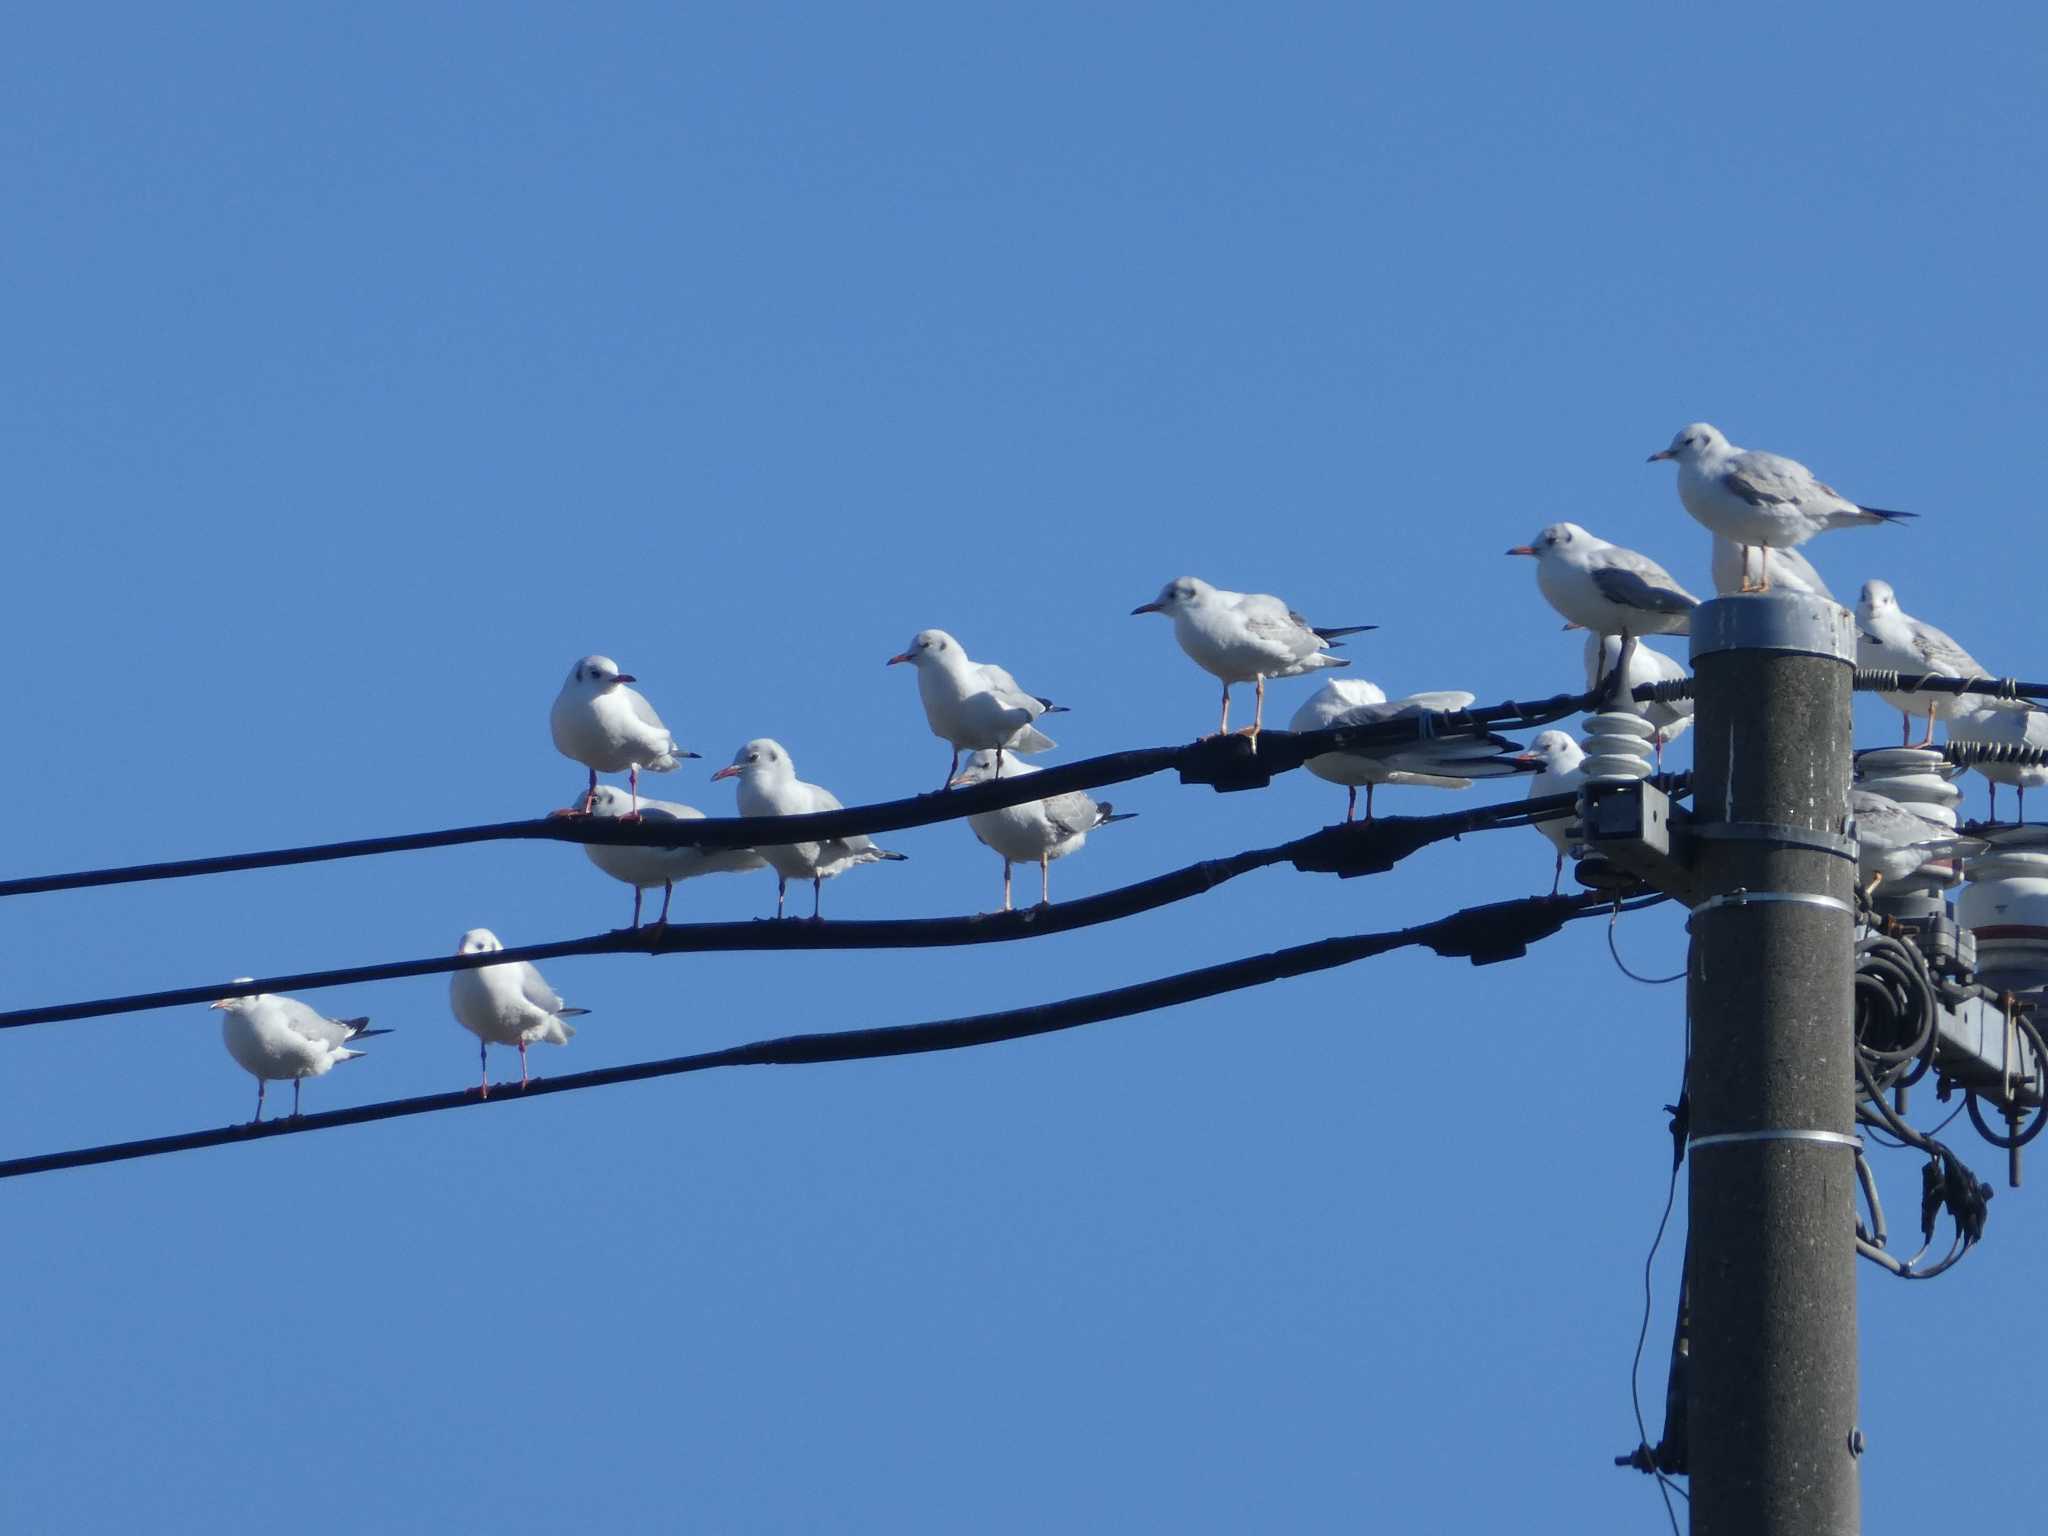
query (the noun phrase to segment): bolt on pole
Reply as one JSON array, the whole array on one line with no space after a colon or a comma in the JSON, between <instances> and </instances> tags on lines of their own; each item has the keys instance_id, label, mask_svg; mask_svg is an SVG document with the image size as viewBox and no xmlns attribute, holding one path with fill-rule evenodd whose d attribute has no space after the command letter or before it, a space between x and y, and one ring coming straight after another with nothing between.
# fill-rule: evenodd
<instances>
[{"instance_id":1,"label":"bolt on pole","mask_svg":"<svg viewBox=\"0 0 2048 1536\"><path fill-rule=\"evenodd\" d=\"M1692 913L1688 991L1691 1031L1689 1466L1695 1536L1844 1536L1859 1530L1853 1024L1855 846L1848 837L1854 629L1850 614L1826 598L1777 593L1719 598L1696 609L1690 634L1696 689L1692 847L1701 900Z\"/></svg>"}]
</instances>

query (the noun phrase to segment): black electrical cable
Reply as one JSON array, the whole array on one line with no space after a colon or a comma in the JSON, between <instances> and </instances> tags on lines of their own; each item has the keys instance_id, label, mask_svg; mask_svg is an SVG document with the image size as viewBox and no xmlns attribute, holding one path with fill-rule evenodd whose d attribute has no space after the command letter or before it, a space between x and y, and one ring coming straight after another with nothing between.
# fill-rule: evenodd
<instances>
[{"instance_id":1,"label":"black electrical cable","mask_svg":"<svg viewBox=\"0 0 2048 1536\"><path fill-rule=\"evenodd\" d=\"M1686 1015L1680 1092L1676 1103L1665 1107L1672 1118L1673 1153L1665 1202L1643 1266L1643 1310L1630 1371L1630 1397L1639 1433L1639 1449L1631 1456L1617 1458L1618 1464L1637 1466L1655 1476L1674 1536L1678 1536L1678 1524L1670 1493L1676 1492L1689 1502L1689 1493L1665 1473L1647 1439L1647 1426L1640 1402L1640 1367L1653 1307L1653 1266L1674 1209L1677 1178L1683 1166L1689 1128L1689 1085L1691 1054L1690 1012ZM1613 918L1609 925L1610 948L1612 943Z\"/></svg>"},{"instance_id":2,"label":"black electrical cable","mask_svg":"<svg viewBox=\"0 0 2048 1536\"><path fill-rule=\"evenodd\" d=\"M932 1022L787 1036L683 1056L543 1078L488 1098L466 1090L375 1103L315 1114L16 1158L0 1162L0 1179L321 1130L726 1067L871 1060L996 1044L1162 1009L1333 968L1413 945L1483 964L1514 958L1570 921L1608 906L1604 892L1578 895L1528 897L1463 909L1438 920L1405 929L1330 938L1058 1002ZM1667 898L1647 895L1630 905L1647 907Z\"/></svg>"},{"instance_id":3,"label":"black electrical cable","mask_svg":"<svg viewBox=\"0 0 2048 1536\"><path fill-rule=\"evenodd\" d=\"M955 819L1074 791L1103 788L1174 768L1184 783L1206 784L1221 790L1253 789L1325 752L1482 735L1498 724L1529 728L1554 722L1591 706L1591 693L1519 702L1299 733L1267 729L1254 741L1242 735L1206 737L1182 746L1138 749L1052 766L1036 773L869 805L795 816L628 822L610 818L550 817L266 851L0 880L1 897L276 867L499 840L534 840L658 847L754 847L891 832Z\"/></svg>"},{"instance_id":4,"label":"black electrical cable","mask_svg":"<svg viewBox=\"0 0 2048 1536\"><path fill-rule=\"evenodd\" d=\"M1938 674L1903 673L1895 670L1859 668L1854 672L1853 685L1854 691L1910 694L1919 692L1982 695L2006 699L2048 699L2048 683L2023 682L2012 678L1969 678Z\"/></svg>"},{"instance_id":5,"label":"black electrical cable","mask_svg":"<svg viewBox=\"0 0 2048 1536\"><path fill-rule=\"evenodd\" d=\"M1608 947L1615 964L1626 977L1641 983L1653 985L1665 985L1685 979L1688 972L1684 970L1662 978L1645 976L1635 972L1628 966L1619 953L1616 932L1621 906L1617 900L1606 931Z\"/></svg>"},{"instance_id":6,"label":"black electrical cable","mask_svg":"<svg viewBox=\"0 0 2048 1536\"><path fill-rule=\"evenodd\" d=\"M0 1013L0 1030L268 993L288 992L457 971L488 965L588 955L951 947L1041 937L1123 919L1204 893L1242 873L1288 861L1304 873L1362 874L1383 870L1413 849L1470 831L1526 825L1534 817L1570 809L1575 797L1565 794L1428 817L1398 817L1333 825L1287 843L1204 861L1134 884L1050 906L948 918L820 921L797 919L655 925L469 955L447 954L404 961L213 983Z\"/></svg>"}]
</instances>

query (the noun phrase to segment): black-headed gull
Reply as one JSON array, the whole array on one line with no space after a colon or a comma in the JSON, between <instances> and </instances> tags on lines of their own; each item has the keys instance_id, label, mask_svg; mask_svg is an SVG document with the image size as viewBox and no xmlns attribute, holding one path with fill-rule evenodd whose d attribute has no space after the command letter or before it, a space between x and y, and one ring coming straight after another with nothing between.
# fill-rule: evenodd
<instances>
[{"instance_id":1,"label":"black-headed gull","mask_svg":"<svg viewBox=\"0 0 2048 1536\"><path fill-rule=\"evenodd\" d=\"M569 1007L529 961L511 961L453 972L450 984L450 1001L455 1020L479 1038L483 1073L480 1096L489 1097L488 1046L493 1043L517 1047L520 1055L522 1088L528 1083L527 1046L543 1042L564 1046L577 1031L565 1020L586 1014L589 1010ZM461 954L497 952L505 948L492 931L478 927L463 934L457 953Z\"/></svg>"},{"instance_id":2,"label":"black-headed gull","mask_svg":"<svg viewBox=\"0 0 2048 1536\"><path fill-rule=\"evenodd\" d=\"M1304 766L1316 777L1348 788L1346 822L1355 818L1358 786L1366 788L1366 820L1373 818L1373 789L1382 784L1468 789L1475 779L1507 776L1521 771L1518 744L1489 732L1480 736L1430 737L1373 748L1357 748L1311 757ZM1362 678L1330 679L1296 711L1288 729L1300 732L1466 710L1476 701L1473 693L1458 691L1424 692L1389 701L1381 688Z\"/></svg>"},{"instance_id":3,"label":"black-headed gull","mask_svg":"<svg viewBox=\"0 0 2048 1536\"><path fill-rule=\"evenodd\" d=\"M911 664L916 668L920 696L931 731L954 749L943 789L952 783L959 770L961 752L987 749L997 752L1037 753L1057 745L1032 724L1044 714L1065 711L1049 699L1028 693L999 665L972 662L956 639L943 630L927 629L917 634L905 651L889 657L886 665Z\"/></svg>"},{"instance_id":4,"label":"black-headed gull","mask_svg":"<svg viewBox=\"0 0 2048 1536\"><path fill-rule=\"evenodd\" d=\"M1744 570L1737 592L1770 591L1768 565L1755 585L1747 578L1748 550L1758 547L1791 548L1825 530L1900 521L1918 515L1855 504L1816 477L1804 464L1772 453L1739 449L1711 424L1696 422L1681 429L1666 449L1649 455L1649 462L1676 461L1678 494L1687 512L1708 529L1733 541L1742 549Z\"/></svg>"},{"instance_id":5,"label":"black-headed gull","mask_svg":"<svg viewBox=\"0 0 2048 1536\"><path fill-rule=\"evenodd\" d=\"M1863 584L1857 606L1859 667L1989 680L1994 676L1947 633L1902 611L1890 583L1874 579ZM1999 699L1983 695L1882 693L1881 700L1902 712L1902 742L1910 742L1910 722L1924 712L1926 727L1919 747L1932 745L1935 718L1950 719L1963 707L2019 714L2034 712L2026 701Z\"/></svg>"},{"instance_id":6,"label":"black-headed gull","mask_svg":"<svg viewBox=\"0 0 2048 1536\"><path fill-rule=\"evenodd\" d=\"M581 658L573 667L551 707L550 724L554 743L562 754L590 768L589 789L594 793L600 772L629 771L631 793L637 803L637 775L642 767L656 772L674 771L680 760L700 755L682 748L645 698L628 685L637 680L606 656L594 655ZM583 810L588 811L590 795L586 794Z\"/></svg>"},{"instance_id":7,"label":"black-headed gull","mask_svg":"<svg viewBox=\"0 0 2048 1536\"><path fill-rule=\"evenodd\" d=\"M1529 782L1528 797L1532 799L1578 791L1584 781L1584 752L1579 742L1563 731L1547 730L1535 737L1522 761L1538 768ZM1569 849L1568 828L1575 818L1575 812L1567 811L1532 824L1556 849L1552 896L1558 893L1564 859Z\"/></svg>"},{"instance_id":8,"label":"black-headed gull","mask_svg":"<svg viewBox=\"0 0 2048 1536\"><path fill-rule=\"evenodd\" d=\"M840 809L843 805L828 789L796 779L789 753L774 739L758 738L740 747L732 762L712 775L712 779L738 778L736 802L742 816L798 815ZM783 917L787 882L792 879L809 880L814 888L814 919L820 915L821 883L859 865L879 861L903 861L908 855L880 848L864 834L834 840L762 847L756 850L778 873L777 918Z\"/></svg>"},{"instance_id":9,"label":"black-headed gull","mask_svg":"<svg viewBox=\"0 0 2048 1536\"><path fill-rule=\"evenodd\" d=\"M1616 676L1622 643L1618 637L1588 635L1584 651L1587 690L1599 689L1606 678L1622 696L1621 707L1642 714L1654 729L1653 746L1660 769L1662 748L1684 733L1693 723L1694 701L1688 698L1663 701L1636 702L1632 697L1633 688L1651 683L1680 681L1690 676L1683 664L1643 643L1631 644L1625 678Z\"/></svg>"},{"instance_id":10,"label":"black-headed gull","mask_svg":"<svg viewBox=\"0 0 2048 1536\"><path fill-rule=\"evenodd\" d=\"M1075 791L1036 801L972 815L966 818L973 835L1003 860L1004 912L1012 909L1012 867L1015 862L1037 863L1041 870L1041 906L1049 904L1049 863L1075 852L1085 844L1089 831L1130 818L1136 813L1115 813L1110 802L1097 802L1085 793ZM1039 769L985 749L974 753L952 783L962 786L1035 774Z\"/></svg>"},{"instance_id":11,"label":"black-headed gull","mask_svg":"<svg viewBox=\"0 0 2048 1536\"><path fill-rule=\"evenodd\" d=\"M1885 880L1907 879L1929 860L1971 856L1989 846L1981 840L1959 835L1952 826L1920 814L1910 806L1876 792L1852 788L1850 798L1858 844L1859 872L1868 878L1863 890L1866 898Z\"/></svg>"},{"instance_id":12,"label":"black-headed gull","mask_svg":"<svg viewBox=\"0 0 2048 1536\"><path fill-rule=\"evenodd\" d=\"M1947 721L1952 743L1974 743L2025 748L2048 753L2048 714L2036 709L2022 713L1986 707L1999 701L1969 698ZM2018 800L2017 821L2024 822L2024 789L2048 784L2048 766L1987 760L1971 764L1972 769L1986 779L1990 795L1989 820L1996 822L1996 790L2000 784L2014 786Z\"/></svg>"},{"instance_id":13,"label":"black-headed gull","mask_svg":"<svg viewBox=\"0 0 2048 1536\"><path fill-rule=\"evenodd\" d=\"M390 1032L385 1029L370 1029L368 1018L330 1019L296 999L283 995L257 994L218 1000L208 1007L223 1011L222 1030L224 1044L235 1061L259 1081L255 1120L261 1122L267 1081L291 1080L294 1091L293 1117L300 1113L300 1089L303 1078L323 1075L335 1065L367 1054L347 1047L351 1042Z\"/></svg>"},{"instance_id":14,"label":"black-headed gull","mask_svg":"<svg viewBox=\"0 0 2048 1536\"><path fill-rule=\"evenodd\" d=\"M1372 630L1374 625L1316 627L1276 595L1248 594L1215 588L1195 577L1182 577L1165 584L1157 598L1132 610L1134 615L1158 612L1171 617L1176 637L1185 654L1223 683L1220 734L1228 733L1230 685L1252 680L1256 688L1255 719L1247 733L1255 739L1262 725L1264 682L1270 678L1289 678L1320 669L1347 666L1349 661L1326 654L1340 637Z\"/></svg>"},{"instance_id":15,"label":"black-headed gull","mask_svg":"<svg viewBox=\"0 0 2048 1536\"><path fill-rule=\"evenodd\" d=\"M715 873L735 873L767 868L766 860L751 849L585 844L585 852L598 870L634 888L632 926L640 927L643 891L662 887L665 896L655 926L665 925L675 882ZM682 803L643 798L637 802L638 820L652 822L702 820L705 813ZM593 792L589 814L600 819L627 819L634 808L627 794L612 785L598 785Z\"/></svg>"},{"instance_id":16,"label":"black-headed gull","mask_svg":"<svg viewBox=\"0 0 2048 1536\"><path fill-rule=\"evenodd\" d=\"M1698 600L1652 558L1597 537L1575 523L1564 522L1545 527L1531 544L1511 547L1506 554L1535 557L1538 587L1555 611L1567 620L1567 628L1581 627L1600 635L1686 634Z\"/></svg>"},{"instance_id":17,"label":"black-headed gull","mask_svg":"<svg viewBox=\"0 0 2048 1536\"><path fill-rule=\"evenodd\" d=\"M1763 585L1768 589L1833 599L1833 595L1811 563L1795 549L1761 546L1760 550ZM1748 577L1744 565L1757 563L1743 548L1721 534L1712 534L1711 575L1717 595L1735 595L1747 591Z\"/></svg>"}]
</instances>

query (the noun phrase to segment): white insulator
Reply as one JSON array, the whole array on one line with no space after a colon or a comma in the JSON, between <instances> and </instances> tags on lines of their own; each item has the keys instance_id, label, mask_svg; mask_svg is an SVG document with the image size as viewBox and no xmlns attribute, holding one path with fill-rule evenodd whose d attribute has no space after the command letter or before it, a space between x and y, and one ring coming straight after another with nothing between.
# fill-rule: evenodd
<instances>
[{"instance_id":1,"label":"white insulator","mask_svg":"<svg viewBox=\"0 0 2048 1536\"><path fill-rule=\"evenodd\" d=\"M1929 749L1905 747L1864 752L1856 757L1854 773L1856 787L1886 796L1952 828L1957 825L1956 808L1962 800L1962 792L1952 781L1961 771L1940 752Z\"/></svg>"},{"instance_id":2,"label":"white insulator","mask_svg":"<svg viewBox=\"0 0 2048 1536\"><path fill-rule=\"evenodd\" d=\"M1904 746L1859 753L1854 764L1855 787L1894 799L1922 816L1953 830L1958 824L1957 810L1963 794L1951 780L1961 771L1938 751ZM1911 877L1887 879L1882 890L1888 897L1916 892L1936 892L1955 885L1964 877L1960 861L1953 858L1928 859Z\"/></svg>"},{"instance_id":3,"label":"white insulator","mask_svg":"<svg viewBox=\"0 0 2048 1536\"><path fill-rule=\"evenodd\" d=\"M1991 848L1967 860L1967 883L1954 900L1956 920L1976 936L1978 976L1989 986L2024 992L2048 985L2048 827L2022 826L1986 833Z\"/></svg>"},{"instance_id":4,"label":"white insulator","mask_svg":"<svg viewBox=\"0 0 2048 1536\"><path fill-rule=\"evenodd\" d=\"M1655 728L1642 714L1629 710L1616 709L1586 716L1582 772L1586 784L1628 783L1648 778L1653 772L1652 756Z\"/></svg>"}]
</instances>

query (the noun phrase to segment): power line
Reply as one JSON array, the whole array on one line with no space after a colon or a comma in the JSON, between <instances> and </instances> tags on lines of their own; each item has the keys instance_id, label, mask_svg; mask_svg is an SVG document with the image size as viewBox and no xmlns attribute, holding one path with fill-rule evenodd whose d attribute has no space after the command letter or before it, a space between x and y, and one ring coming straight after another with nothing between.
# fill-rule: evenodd
<instances>
[{"instance_id":1,"label":"power line","mask_svg":"<svg viewBox=\"0 0 2048 1536\"><path fill-rule=\"evenodd\" d=\"M1529 897L1467 908L1426 924L1394 931L1334 937L1055 1003L923 1023L779 1037L701 1053L539 1079L487 1099L470 1089L381 1102L268 1122L237 1125L0 1161L0 1179L219 1146L727 1067L762 1065L807 1065L949 1051L1016 1040L1157 1010L1341 966L1401 948L1422 945L1445 957L1464 957L1479 965L1515 958L1577 917L1609 909L1612 896L1590 891L1581 895ZM1668 899L1654 894L1629 905L1646 906Z\"/></svg>"},{"instance_id":2,"label":"power line","mask_svg":"<svg viewBox=\"0 0 2048 1536\"><path fill-rule=\"evenodd\" d=\"M1362 874L1382 871L1424 845L1475 830L1520 826L1571 811L1575 796L1563 794L1426 817L1388 817L1331 826L1286 843L1193 864L1148 880L1050 906L971 916L926 919L737 921L650 926L468 955L446 954L418 959L184 987L0 1013L0 1030L214 1001L224 997L286 992L450 972L504 963L589 955L951 947L1040 937L1114 921L1199 895L1240 874L1287 861L1304 873Z\"/></svg>"},{"instance_id":3,"label":"power line","mask_svg":"<svg viewBox=\"0 0 2048 1536\"><path fill-rule=\"evenodd\" d=\"M1558 695L1530 703L1507 701L1493 706L1307 732L1263 731L1255 746L1243 736L1208 737L1181 746L1137 749L1049 767L1028 775L835 811L772 817L707 817L700 820L625 822L613 819L549 817L289 848L0 880L0 898L295 865L492 841L525 840L659 847L757 847L889 832L956 819L1074 791L1103 788L1174 768L1184 783L1209 785L1222 791L1259 788L1323 752L1477 735L1499 723L1525 728L1551 723L1591 706L1592 695Z\"/></svg>"}]
</instances>

